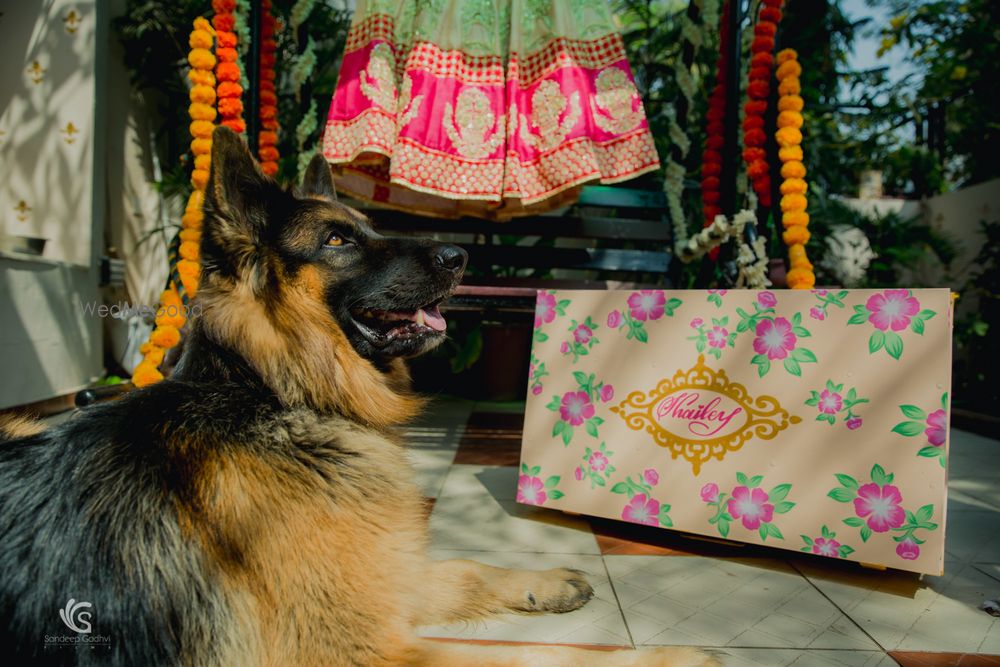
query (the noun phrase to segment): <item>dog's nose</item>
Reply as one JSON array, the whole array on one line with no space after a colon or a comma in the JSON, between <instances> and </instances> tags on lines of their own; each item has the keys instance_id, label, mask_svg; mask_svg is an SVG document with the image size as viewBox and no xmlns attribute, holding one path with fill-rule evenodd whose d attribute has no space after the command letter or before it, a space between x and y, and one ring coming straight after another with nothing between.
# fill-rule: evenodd
<instances>
[{"instance_id":1,"label":"dog's nose","mask_svg":"<svg viewBox=\"0 0 1000 667\"><path fill-rule=\"evenodd\" d=\"M468 259L468 253L463 249L455 245L445 244L437 247L434 257L435 263L445 269L454 273L458 273L464 270Z\"/></svg>"}]
</instances>

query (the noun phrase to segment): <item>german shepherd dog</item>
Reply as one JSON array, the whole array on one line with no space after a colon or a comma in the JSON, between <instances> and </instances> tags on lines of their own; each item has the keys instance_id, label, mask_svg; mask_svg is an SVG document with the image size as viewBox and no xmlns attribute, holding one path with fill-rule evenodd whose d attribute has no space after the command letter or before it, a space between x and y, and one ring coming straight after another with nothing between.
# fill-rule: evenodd
<instances>
[{"instance_id":1,"label":"german shepherd dog","mask_svg":"<svg viewBox=\"0 0 1000 667\"><path fill-rule=\"evenodd\" d=\"M416 414L422 403L409 389L404 360L433 348L446 334L438 306L460 282L467 255L457 247L428 240L387 238L375 233L360 213L336 203L329 168L319 155L310 165L301 192L282 189L261 173L242 139L224 127L215 131L202 241L201 315L192 324L184 353L171 378L85 410L48 431L29 423L9 422L0 458L0 653L39 664L186 665L365 665L704 665L717 663L693 649L599 652L567 647L466 645L418 638L413 627L508 612L566 612L584 605L593 594L581 571L566 569L539 571L505 570L466 560L430 562L423 501L406 462L397 428Z\"/></svg>"}]
</instances>

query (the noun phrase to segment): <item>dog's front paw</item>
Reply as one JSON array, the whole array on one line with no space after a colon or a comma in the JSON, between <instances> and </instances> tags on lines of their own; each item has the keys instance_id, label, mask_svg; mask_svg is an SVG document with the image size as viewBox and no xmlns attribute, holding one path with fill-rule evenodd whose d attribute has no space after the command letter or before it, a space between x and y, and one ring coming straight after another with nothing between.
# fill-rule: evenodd
<instances>
[{"instance_id":1,"label":"dog's front paw","mask_svg":"<svg viewBox=\"0 0 1000 667\"><path fill-rule=\"evenodd\" d=\"M515 606L516 610L528 612L550 612L561 613L578 609L588 602L594 595L593 589L586 580L584 571L565 568L557 568L539 572L526 572L525 591L521 604Z\"/></svg>"}]
</instances>

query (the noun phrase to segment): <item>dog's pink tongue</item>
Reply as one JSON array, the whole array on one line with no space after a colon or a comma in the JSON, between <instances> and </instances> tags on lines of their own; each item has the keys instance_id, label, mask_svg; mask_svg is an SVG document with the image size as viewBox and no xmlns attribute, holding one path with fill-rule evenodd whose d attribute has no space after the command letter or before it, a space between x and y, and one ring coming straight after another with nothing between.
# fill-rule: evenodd
<instances>
[{"instance_id":1,"label":"dog's pink tongue","mask_svg":"<svg viewBox=\"0 0 1000 667\"><path fill-rule=\"evenodd\" d=\"M423 324L432 329L440 332L446 330L447 324L436 305L433 309L427 310L422 309L418 311L418 319L422 314Z\"/></svg>"}]
</instances>

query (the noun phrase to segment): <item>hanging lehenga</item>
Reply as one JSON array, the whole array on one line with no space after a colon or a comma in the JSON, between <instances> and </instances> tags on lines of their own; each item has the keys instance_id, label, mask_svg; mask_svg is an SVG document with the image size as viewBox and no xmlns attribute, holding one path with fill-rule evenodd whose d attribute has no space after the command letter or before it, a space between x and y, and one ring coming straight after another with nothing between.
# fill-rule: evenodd
<instances>
[{"instance_id":1,"label":"hanging lehenga","mask_svg":"<svg viewBox=\"0 0 1000 667\"><path fill-rule=\"evenodd\" d=\"M659 164L645 114L613 19L604 0L358 0L325 130L322 152L333 167L338 188L356 198L430 215L505 218L555 208L576 199L580 185L587 182L616 183L657 168Z\"/></svg>"}]
</instances>

